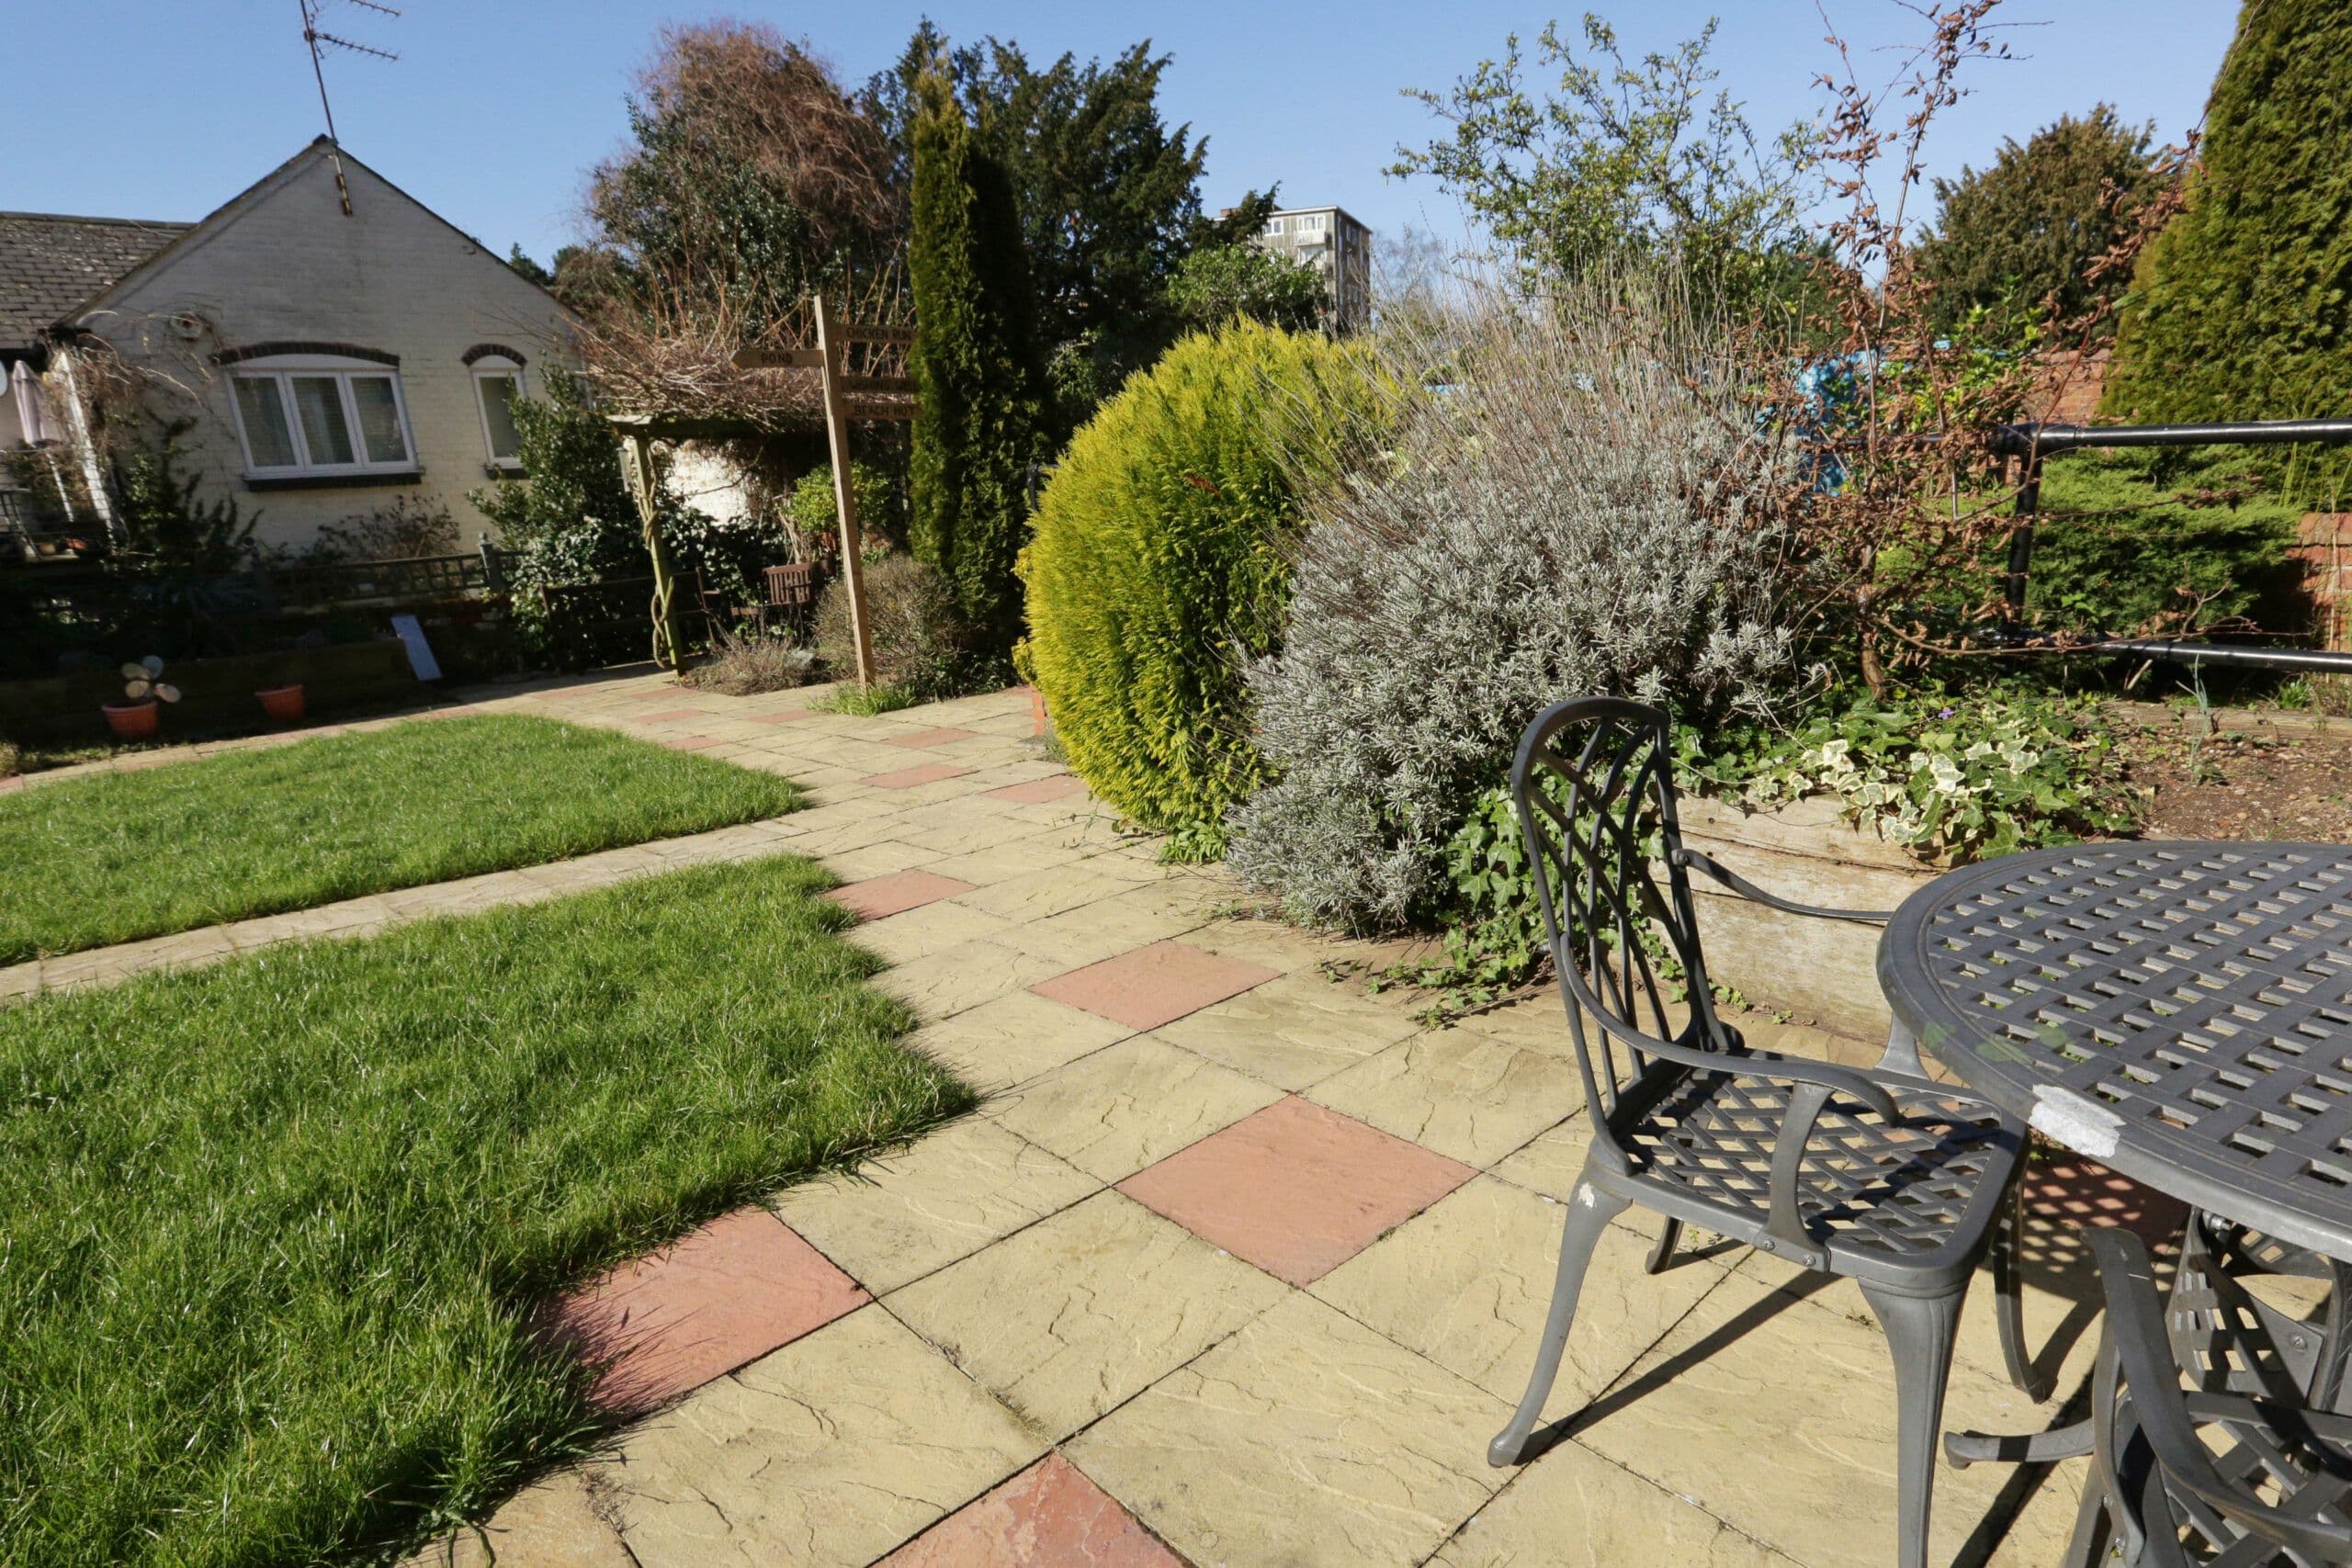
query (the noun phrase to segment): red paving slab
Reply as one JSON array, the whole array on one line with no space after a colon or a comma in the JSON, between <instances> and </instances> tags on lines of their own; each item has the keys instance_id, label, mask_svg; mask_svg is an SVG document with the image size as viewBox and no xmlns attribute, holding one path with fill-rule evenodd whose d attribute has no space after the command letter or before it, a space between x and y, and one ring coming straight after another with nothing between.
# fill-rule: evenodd
<instances>
[{"instance_id":1,"label":"red paving slab","mask_svg":"<svg viewBox=\"0 0 2352 1568\"><path fill-rule=\"evenodd\" d=\"M708 716L703 710L679 708L632 716L631 722L649 725L660 723L699 719Z\"/></svg>"},{"instance_id":2,"label":"red paving slab","mask_svg":"<svg viewBox=\"0 0 2352 1568\"><path fill-rule=\"evenodd\" d=\"M697 750L722 744L718 738L696 735L666 739L662 743L670 749L687 751Z\"/></svg>"},{"instance_id":3,"label":"red paving slab","mask_svg":"<svg viewBox=\"0 0 2352 1568\"><path fill-rule=\"evenodd\" d=\"M1120 1190L1213 1244L1296 1286L1305 1287L1472 1177L1470 1168L1294 1096L1277 1102L1118 1183Z\"/></svg>"},{"instance_id":4,"label":"red paving slab","mask_svg":"<svg viewBox=\"0 0 2352 1568\"><path fill-rule=\"evenodd\" d=\"M973 773L973 768L941 762L927 764L869 776L860 781L869 786L890 789L907 789Z\"/></svg>"},{"instance_id":5,"label":"red paving slab","mask_svg":"<svg viewBox=\"0 0 2352 1568\"><path fill-rule=\"evenodd\" d=\"M1086 792L1084 781L1072 774L1064 773L983 792L984 797L1024 804L1045 804Z\"/></svg>"},{"instance_id":6,"label":"red paving slab","mask_svg":"<svg viewBox=\"0 0 2352 1568\"><path fill-rule=\"evenodd\" d=\"M1131 1515L1059 1454L1056 1452L955 1513L876 1563L875 1568L1183 1568L1183 1561L1151 1536Z\"/></svg>"},{"instance_id":7,"label":"red paving slab","mask_svg":"<svg viewBox=\"0 0 2352 1568\"><path fill-rule=\"evenodd\" d=\"M920 870L907 870L844 886L823 896L842 905L864 920L879 919L971 890L977 886L951 877Z\"/></svg>"},{"instance_id":8,"label":"red paving slab","mask_svg":"<svg viewBox=\"0 0 2352 1568\"><path fill-rule=\"evenodd\" d=\"M1036 994L1143 1031L1154 1029L1277 977L1278 972L1170 941L1164 941L1065 974L1030 987Z\"/></svg>"},{"instance_id":9,"label":"red paving slab","mask_svg":"<svg viewBox=\"0 0 2352 1568\"><path fill-rule=\"evenodd\" d=\"M885 743L906 748L927 748L975 738L976 732L951 727L943 727L926 729L891 738Z\"/></svg>"},{"instance_id":10,"label":"red paving slab","mask_svg":"<svg viewBox=\"0 0 2352 1568\"><path fill-rule=\"evenodd\" d=\"M550 1330L586 1359L610 1361L596 1384L596 1399L608 1411L626 1412L653 1408L787 1343L866 1303L865 1292L766 1209L750 1208L723 1216L661 1251L619 1266L553 1303L546 1314Z\"/></svg>"}]
</instances>

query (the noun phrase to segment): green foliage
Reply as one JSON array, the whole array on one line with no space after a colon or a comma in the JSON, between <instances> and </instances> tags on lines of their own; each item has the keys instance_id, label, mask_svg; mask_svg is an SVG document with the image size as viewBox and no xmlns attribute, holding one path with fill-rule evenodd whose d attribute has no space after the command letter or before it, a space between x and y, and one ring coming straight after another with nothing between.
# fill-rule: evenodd
<instances>
[{"instance_id":1,"label":"green foliage","mask_svg":"<svg viewBox=\"0 0 2352 1568\"><path fill-rule=\"evenodd\" d=\"M1212 823L1261 780L1261 762L1250 735L1242 665L1275 646L1287 579L1285 547L1299 515L1298 467L1374 411L1379 382L1357 353L1317 337L1240 322L1215 335L1191 335L1133 380L1076 436L1041 498L1035 536L1023 558L1031 633L1026 650L1072 764L1102 798L1136 822L1165 830Z\"/></svg>"},{"instance_id":2,"label":"green foliage","mask_svg":"<svg viewBox=\"0 0 2352 1568\"><path fill-rule=\"evenodd\" d=\"M1205 161L1206 139L1162 123L1157 94L1170 58L1138 43L1106 62L1064 55L1040 69L1016 45L991 39L956 48L928 19L919 27L895 66L871 79L861 100L899 152L903 177L910 181L922 76L935 70L965 110L982 149L1003 169L1022 198L1022 223L1035 294L1034 317L1044 359L1070 372L1056 376L1056 438L1066 438L1129 373L1157 357L1182 328L1164 300L1185 256L1256 232L1272 204L1271 195L1248 195L1225 217L1204 216L1198 189Z\"/></svg>"},{"instance_id":3,"label":"green foliage","mask_svg":"<svg viewBox=\"0 0 2352 1568\"><path fill-rule=\"evenodd\" d=\"M1486 61L1445 93L1417 89L1408 93L1452 126L1451 133L1419 150L1400 147L1390 174L1431 175L1467 208L1508 255L1538 276L1575 275L1627 255L1671 259L1710 287L1739 299L1791 282L1790 258L1806 248L1797 185L1815 143L1810 128L1795 124L1774 138L1758 137L1728 93L1708 91L1717 73L1707 64L1715 22L1667 54L1651 53L1629 64L1607 22L1588 13L1582 24L1586 58L1548 22L1537 39L1537 67L1559 74L1556 92L1532 95L1524 77L1521 39L1508 37L1502 62Z\"/></svg>"},{"instance_id":4,"label":"green foliage","mask_svg":"<svg viewBox=\"0 0 2352 1568\"><path fill-rule=\"evenodd\" d=\"M494 715L422 723L188 761L165 770L100 774L0 797L0 835L13 849L0 863L0 964L568 857L776 815L797 804L789 783L611 734L533 717Z\"/></svg>"},{"instance_id":5,"label":"green foliage","mask_svg":"<svg viewBox=\"0 0 2352 1568\"><path fill-rule=\"evenodd\" d=\"M788 501L792 525L805 541L822 542L837 538L839 524L831 468L821 464L801 476L795 485ZM868 536L894 536L901 533L902 493L889 474L861 461L852 460L852 487L862 532Z\"/></svg>"},{"instance_id":6,"label":"green foliage","mask_svg":"<svg viewBox=\"0 0 2352 1568\"><path fill-rule=\"evenodd\" d=\"M1208 331L1238 318L1299 333L1319 327L1330 306L1329 290L1317 272L1247 242L1193 251L1180 265L1168 288L1170 310L1190 328Z\"/></svg>"},{"instance_id":7,"label":"green foliage","mask_svg":"<svg viewBox=\"0 0 2352 1568\"><path fill-rule=\"evenodd\" d=\"M233 496L225 495L208 502L198 498L198 481L181 470L182 439L195 422L184 419L167 425L157 446L117 458L112 466L119 542L107 563L110 571L162 580L220 576L251 567L256 556L252 535L260 516L245 517Z\"/></svg>"},{"instance_id":8,"label":"green foliage","mask_svg":"<svg viewBox=\"0 0 2352 1568\"><path fill-rule=\"evenodd\" d=\"M1811 794L1835 795L1848 818L1932 863L1960 863L2130 829L2135 810L2115 738L2097 705L2023 689L1962 697L1917 694L1883 704L1862 695L1849 705L1822 706L1791 732L1747 725L1679 736L1678 771L1687 786L1764 810Z\"/></svg>"},{"instance_id":9,"label":"green foliage","mask_svg":"<svg viewBox=\"0 0 2352 1568\"><path fill-rule=\"evenodd\" d=\"M1925 862L1957 863L2131 829L2134 807L2114 737L2098 708L2035 693L1957 698L1917 694L1900 703L1827 702L1791 732L1750 722L1674 729L1678 787L1767 810L1810 793L1834 795L1850 820L1885 835ZM1443 914L1443 955L1391 972L1390 976L1442 992L1437 1011L1449 1014L1490 1003L1527 982L1544 962L1545 938L1524 839L1507 784L1497 784L1478 796L1445 850L1452 901ZM1547 777L1555 805L1566 807L1565 788Z\"/></svg>"},{"instance_id":10,"label":"green foliage","mask_svg":"<svg viewBox=\"0 0 2352 1568\"><path fill-rule=\"evenodd\" d=\"M548 625L537 589L649 575L650 570L639 508L625 481L617 439L590 402L583 381L555 372L546 378L544 397L516 400L512 406L523 473L469 492L471 503L498 527L503 547L513 553L508 570L515 624L526 647L538 656L572 666L643 657L648 626L633 617L615 626ZM657 517L673 562L689 592L697 574L715 591L747 598L752 570L783 551L770 526L727 529L683 502L663 476L657 486Z\"/></svg>"},{"instance_id":11,"label":"green foliage","mask_svg":"<svg viewBox=\"0 0 2352 1568\"><path fill-rule=\"evenodd\" d=\"M1043 372L1035 353L1029 277L1013 191L1003 166L984 150L944 84L931 77L913 135L913 232L908 263L918 327L909 363L921 408L911 434L910 539L914 554L938 570L950 585L980 654L1002 658L1019 635L1020 594L1013 566L1023 542L1030 468L1042 458Z\"/></svg>"},{"instance_id":12,"label":"green foliage","mask_svg":"<svg viewBox=\"0 0 2352 1568\"><path fill-rule=\"evenodd\" d=\"M880 963L838 937L849 916L818 896L831 879L805 858L781 855L652 877L535 906L414 923L368 940L303 942L0 1010L0 1234L8 1239L0 1288L0 1477L8 1562L49 1568L188 1568L393 1562L460 1520L482 1518L531 1473L594 1448L600 1426L582 1369L540 1335L535 1308L550 1294L819 1168L932 1125L973 1100L944 1070L899 1044L909 1013L865 983Z\"/></svg>"},{"instance_id":13,"label":"green foliage","mask_svg":"<svg viewBox=\"0 0 2352 1568\"><path fill-rule=\"evenodd\" d=\"M1930 317L1938 326L1954 326L1978 309L2003 320L2014 315L2066 321L2121 295L2128 279L2120 270L2094 283L2083 276L2087 266L2134 232L2139 207L2171 176L2151 171L2153 127L2128 128L2110 105L2101 104L2081 119L2065 115L2022 143L2006 138L1990 168L1963 167L1959 179L1933 181L1939 209L1934 228L1914 253L1921 276L1936 286ZM2098 336L2112 335L2112 320L2100 322ZM2054 301L2054 313L2040 310L2044 299Z\"/></svg>"},{"instance_id":14,"label":"green foliage","mask_svg":"<svg viewBox=\"0 0 2352 1568\"><path fill-rule=\"evenodd\" d=\"M843 681L812 705L821 710L858 716L874 716L916 705L921 699L908 686L879 681L863 689L850 681Z\"/></svg>"},{"instance_id":15,"label":"green foliage","mask_svg":"<svg viewBox=\"0 0 2352 1568\"><path fill-rule=\"evenodd\" d=\"M961 694L994 671L978 668L955 597L936 570L909 556L894 552L870 557L862 565L869 638L876 686L853 699L862 705L883 701L876 694L888 687L894 695L881 706L846 706L841 711L875 712ZM845 579L836 577L820 596L816 614L817 645L834 680L853 682L842 689L854 694L855 659Z\"/></svg>"},{"instance_id":16,"label":"green foliage","mask_svg":"<svg viewBox=\"0 0 2352 1568\"><path fill-rule=\"evenodd\" d=\"M2228 420L2341 415L2352 404L2352 11L2334 0L2248 0L2208 107L2201 167L2190 175L2187 206L2143 254L2122 319L2102 407L2111 417L2136 422ZM2346 458L2324 464L2301 493L2320 497L2342 483Z\"/></svg>"},{"instance_id":17,"label":"green foliage","mask_svg":"<svg viewBox=\"0 0 2352 1568\"><path fill-rule=\"evenodd\" d=\"M2289 556L2301 509L2274 498L2256 459L2242 449L2216 448L2151 455L2130 452L2069 454L2045 465L2028 602L2034 624L2125 634L2147 628L2192 629L2243 617L2276 633L2301 633L2309 610L2299 599L2300 566Z\"/></svg>"}]
</instances>

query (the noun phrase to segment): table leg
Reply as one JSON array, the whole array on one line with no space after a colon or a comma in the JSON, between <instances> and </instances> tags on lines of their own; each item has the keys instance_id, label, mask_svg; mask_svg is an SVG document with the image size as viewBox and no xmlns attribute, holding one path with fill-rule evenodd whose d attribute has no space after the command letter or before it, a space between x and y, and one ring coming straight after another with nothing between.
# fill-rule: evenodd
<instances>
[{"instance_id":1,"label":"table leg","mask_svg":"<svg viewBox=\"0 0 2352 1568\"><path fill-rule=\"evenodd\" d=\"M1877 1066L1879 1070L1901 1073L1922 1079L1928 1077L1921 1056L1917 1036L1898 1020L1892 1024L1887 1044Z\"/></svg>"}]
</instances>

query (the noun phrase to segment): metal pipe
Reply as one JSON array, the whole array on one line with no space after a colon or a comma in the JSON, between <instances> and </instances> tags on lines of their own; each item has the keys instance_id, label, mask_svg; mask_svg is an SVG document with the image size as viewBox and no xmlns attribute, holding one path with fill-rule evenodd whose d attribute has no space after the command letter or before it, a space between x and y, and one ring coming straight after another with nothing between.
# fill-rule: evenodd
<instances>
[{"instance_id":1,"label":"metal pipe","mask_svg":"<svg viewBox=\"0 0 2352 1568\"><path fill-rule=\"evenodd\" d=\"M2256 648L2138 637L2044 649L2052 654L2099 653L2228 667L2296 670L2333 673L2352 672L2352 651Z\"/></svg>"},{"instance_id":2,"label":"metal pipe","mask_svg":"<svg viewBox=\"0 0 2352 1568\"><path fill-rule=\"evenodd\" d=\"M2021 623L2030 573L2042 470L2038 454L2025 458L2024 473L2012 512L2018 520L2010 532L2003 616L2012 628Z\"/></svg>"},{"instance_id":3,"label":"metal pipe","mask_svg":"<svg viewBox=\"0 0 2352 1568\"><path fill-rule=\"evenodd\" d=\"M2261 446L2302 443L2331 445L2352 444L2352 418L2109 426L2029 423L2001 426L1994 435L1994 449L2006 455L2022 457L2092 447L2154 447L2207 445Z\"/></svg>"}]
</instances>

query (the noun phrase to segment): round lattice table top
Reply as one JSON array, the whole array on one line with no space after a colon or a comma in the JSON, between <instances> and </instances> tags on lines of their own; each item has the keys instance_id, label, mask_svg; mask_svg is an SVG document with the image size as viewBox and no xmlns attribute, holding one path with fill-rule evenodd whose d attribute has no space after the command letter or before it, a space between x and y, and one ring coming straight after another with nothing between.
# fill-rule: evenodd
<instances>
[{"instance_id":1,"label":"round lattice table top","mask_svg":"<svg viewBox=\"0 0 2352 1568\"><path fill-rule=\"evenodd\" d=\"M2339 1258L2352 1259L2352 846L2301 843L2151 842L2090 845L2016 854L1953 872L1914 892L1892 919L1879 947L1878 976L1898 1022L1971 1088L2047 1135L2159 1190Z\"/></svg>"}]
</instances>

